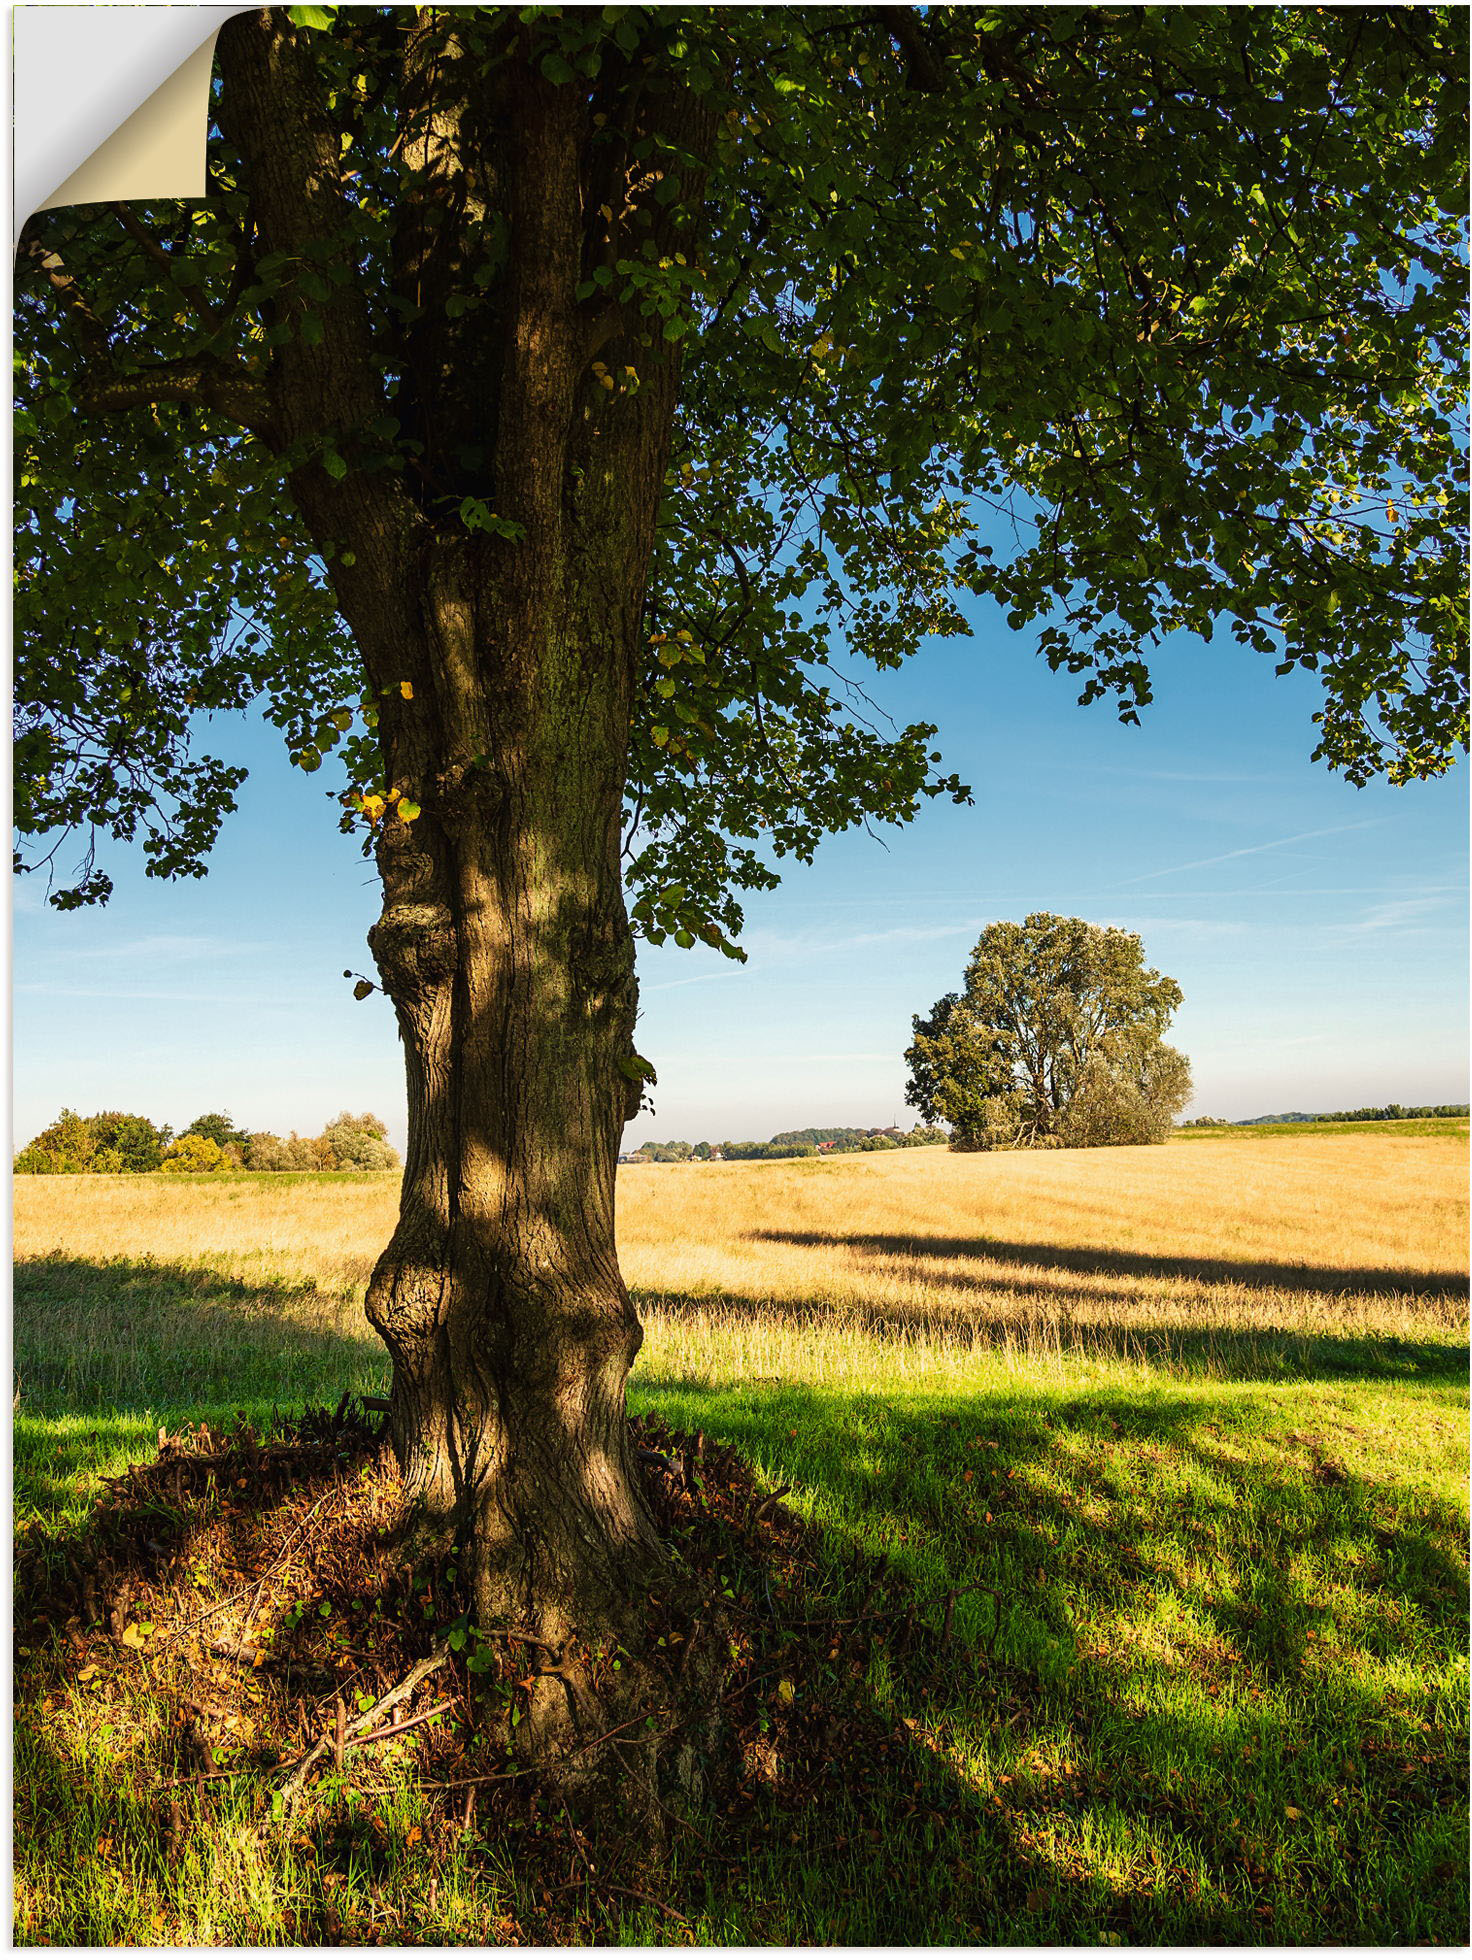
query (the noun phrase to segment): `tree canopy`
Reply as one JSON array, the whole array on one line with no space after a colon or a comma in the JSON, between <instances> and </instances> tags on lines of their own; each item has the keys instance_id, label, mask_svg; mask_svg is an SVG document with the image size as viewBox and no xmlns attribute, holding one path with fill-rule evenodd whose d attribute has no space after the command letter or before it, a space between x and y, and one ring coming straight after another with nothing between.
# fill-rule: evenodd
<instances>
[{"instance_id":1,"label":"tree canopy","mask_svg":"<svg viewBox=\"0 0 1472 1960\"><path fill-rule=\"evenodd\" d=\"M1316 669L1325 687L1315 754L1356 781L1435 774L1464 734L1461 506L1466 10L1026 7L837 9L295 9L274 79L304 104L300 138L321 164L292 249L269 249L227 100L210 135L208 196L168 207L93 206L42 214L28 228L21 261L16 822L49 862L63 832L81 836L81 867L51 894L60 906L107 896L97 841L140 836L151 872L197 876L241 775L193 745L200 716L259 700L305 770L342 757L345 824L378 825L388 804L375 725L399 709L397 681L352 644L336 610L357 554L302 521L302 477L326 494L364 482L421 537L516 537L525 527L491 465L504 377L488 349L519 271L510 211L427 131L449 74L530 72L579 106L582 199L571 300L586 323L586 412L612 429L643 382L637 359L612 370L599 357L615 330L684 357L649 589L628 786L628 871L639 930L732 944L741 890L774 882L773 856L809 857L823 831L910 816L925 795L965 793L938 765L930 726L884 730L865 712L857 672L896 663L928 633L962 634L965 596L984 595L1129 719L1149 697L1148 651L1170 633L1228 634L1279 667ZM634 98L666 105L648 129L628 109ZM1004 513L1016 550L987 541ZM446 385L425 391L426 348Z\"/></svg>"},{"instance_id":2,"label":"tree canopy","mask_svg":"<svg viewBox=\"0 0 1472 1960\"><path fill-rule=\"evenodd\" d=\"M951 1124L953 1148L970 1149L1061 1144L1078 1147L1164 1141L1173 1119L1191 1098L1191 1082L1185 1057L1160 1039L1183 996L1177 982L1145 966L1140 938L1119 929L1038 912L1019 925L1000 921L985 928L967 964L963 992L945 995L925 1017L915 1017L907 1098L930 1121Z\"/></svg>"}]
</instances>

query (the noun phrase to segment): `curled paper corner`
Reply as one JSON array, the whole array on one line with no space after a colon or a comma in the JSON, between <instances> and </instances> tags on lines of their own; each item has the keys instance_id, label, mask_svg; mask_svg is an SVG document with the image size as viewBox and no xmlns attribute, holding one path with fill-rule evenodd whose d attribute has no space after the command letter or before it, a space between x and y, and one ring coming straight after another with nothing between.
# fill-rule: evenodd
<instances>
[{"instance_id":1,"label":"curled paper corner","mask_svg":"<svg viewBox=\"0 0 1472 1960\"><path fill-rule=\"evenodd\" d=\"M15 147L13 233L16 244L31 213L67 205L121 200L203 197L210 79L216 35L224 22L243 9L224 5L23 5L13 8Z\"/></svg>"}]
</instances>

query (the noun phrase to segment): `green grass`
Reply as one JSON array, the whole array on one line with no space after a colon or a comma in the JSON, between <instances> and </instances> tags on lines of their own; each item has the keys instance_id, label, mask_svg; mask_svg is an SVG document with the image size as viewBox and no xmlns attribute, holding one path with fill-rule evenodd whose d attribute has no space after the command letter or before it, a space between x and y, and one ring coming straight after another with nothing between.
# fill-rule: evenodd
<instances>
[{"instance_id":1,"label":"green grass","mask_svg":"<svg viewBox=\"0 0 1472 1960\"><path fill-rule=\"evenodd\" d=\"M823 1609L843 1613L845 1558L858 1551L901 1570L933 1624L948 1589L967 1586L942 1668L878 1650L861 1680L835 1677L833 1692L890 1717L908 1741L873 1763L835 1765L831 1801L791 1814L773 1790L728 1867L675 1849L662 1905L608 1896L584 1922L588 1942L740 1944L1401 1944L1466 1940L1466 1344L1439 1327L1414 1344L1339 1335L1301 1342L1291 1380L1238 1379L1096 1355L971 1353L817 1329L782 1381L743 1380L739 1326L697 1356L657 1325L632 1384L632 1405L739 1448L823 1535ZM150 1785L167 1715L135 1673L105 1696L23 1652L17 1677L17 1940L77 1944L297 1944L302 1924L349 1939L494 1944L540 1922L513 1839L444 1836L402 1767L376 1763L377 1798L328 1782L299 1823L273 1824L252 1784L226 1785L175 1865L160 1856ZM384 1385L382 1350L338 1296L297 1280L243 1282L214 1267L50 1257L18 1268L15 1512L20 1533L57 1549L85 1530L100 1478L151 1452L159 1425L250 1416ZM47 1673L48 1711L26 1679L32 1659Z\"/></svg>"},{"instance_id":2,"label":"green grass","mask_svg":"<svg viewBox=\"0 0 1472 1960\"><path fill-rule=\"evenodd\" d=\"M1385 1136L1468 1138L1470 1120L1466 1117L1435 1117L1394 1120L1251 1124L1223 1124L1211 1127L1185 1126L1172 1131L1170 1142L1186 1142L1207 1139L1366 1134Z\"/></svg>"}]
</instances>

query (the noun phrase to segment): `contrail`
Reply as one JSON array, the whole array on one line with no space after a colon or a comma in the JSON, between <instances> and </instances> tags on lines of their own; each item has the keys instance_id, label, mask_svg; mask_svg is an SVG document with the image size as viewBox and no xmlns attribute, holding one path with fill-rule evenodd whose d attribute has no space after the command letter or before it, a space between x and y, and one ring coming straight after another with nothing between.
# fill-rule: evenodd
<instances>
[{"instance_id":1,"label":"contrail","mask_svg":"<svg viewBox=\"0 0 1472 1960\"><path fill-rule=\"evenodd\" d=\"M1372 819L1356 823L1295 834L1261 844L1232 851L1121 880L1106 889L1117 890L1123 885L1129 885L1200 868L1265 852L1295 843L1375 826L1385 819Z\"/></svg>"}]
</instances>

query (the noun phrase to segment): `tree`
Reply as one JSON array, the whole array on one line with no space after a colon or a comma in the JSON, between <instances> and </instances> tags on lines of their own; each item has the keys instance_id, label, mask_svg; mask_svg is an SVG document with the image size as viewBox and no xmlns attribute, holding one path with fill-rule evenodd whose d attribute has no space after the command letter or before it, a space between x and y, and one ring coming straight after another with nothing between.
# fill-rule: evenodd
<instances>
[{"instance_id":1,"label":"tree","mask_svg":"<svg viewBox=\"0 0 1472 1960\"><path fill-rule=\"evenodd\" d=\"M182 1134L199 1136L213 1141L222 1151L235 1151L242 1161L244 1152L250 1144L250 1133L236 1126L228 1113L214 1112L197 1117Z\"/></svg>"},{"instance_id":2,"label":"tree","mask_svg":"<svg viewBox=\"0 0 1472 1960\"><path fill-rule=\"evenodd\" d=\"M157 1126L147 1118L117 1111L101 1112L88 1120L99 1151L115 1153L121 1170L132 1173L155 1172L160 1166L164 1150L173 1134L168 1126Z\"/></svg>"},{"instance_id":3,"label":"tree","mask_svg":"<svg viewBox=\"0 0 1472 1960\"><path fill-rule=\"evenodd\" d=\"M211 1137L188 1131L169 1144L164 1151L160 1168L164 1173L203 1174L229 1169L230 1161L225 1152Z\"/></svg>"},{"instance_id":4,"label":"tree","mask_svg":"<svg viewBox=\"0 0 1472 1960\"><path fill-rule=\"evenodd\" d=\"M19 1173L74 1174L91 1170L97 1147L90 1121L72 1110L64 1108L56 1120L32 1140L16 1160L14 1169Z\"/></svg>"},{"instance_id":5,"label":"tree","mask_svg":"<svg viewBox=\"0 0 1472 1960\"><path fill-rule=\"evenodd\" d=\"M345 1111L324 1128L322 1140L332 1152L338 1168L367 1171L390 1171L400 1168L398 1153L387 1140L387 1126L370 1112L356 1117Z\"/></svg>"},{"instance_id":6,"label":"tree","mask_svg":"<svg viewBox=\"0 0 1472 1960\"><path fill-rule=\"evenodd\" d=\"M411 1127L399 1225L371 1280L367 1310L393 1355L391 1432L424 1536L465 1535L476 1615L594 1659L538 1681L523 1736L549 1750L642 1689L595 1658L615 1641L646 1654L645 1594L674 1595L624 1426L623 1382L641 1339L613 1247L618 1135L653 1071L634 1048L633 932L736 950L740 896L847 825L909 819L925 797L966 791L937 770L929 724L883 733L843 698L854 665L894 666L927 634L964 632L960 595L987 595L1128 717L1149 697L1146 652L1166 632L1214 630L1324 680L1317 753L1356 780L1440 771L1461 727L1458 453L1465 17L1461 9L931 8L264 9L221 30L207 198L191 205L50 211L28 225L22 253L17 819L47 862L76 830L82 858L57 905L106 897L99 842L137 837L157 874L198 876L240 773L190 746L196 719L260 699L304 770L343 759L342 819L371 842L385 897L370 943L405 1046ZM1004 561L984 533L1000 502L1025 541Z\"/></svg>"},{"instance_id":7,"label":"tree","mask_svg":"<svg viewBox=\"0 0 1472 1960\"><path fill-rule=\"evenodd\" d=\"M113 1110L86 1117L64 1109L56 1121L41 1133L16 1157L14 1169L21 1174L148 1172L158 1169L163 1149L172 1135L170 1128L155 1126L149 1119Z\"/></svg>"},{"instance_id":8,"label":"tree","mask_svg":"<svg viewBox=\"0 0 1472 1960\"><path fill-rule=\"evenodd\" d=\"M284 1139L272 1133L252 1133L245 1154L247 1168L258 1171L302 1171L309 1172L337 1168L337 1159L330 1145L322 1138L301 1138L294 1131Z\"/></svg>"},{"instance_id":9,"label":"tree","mask_svg":"<svg viewBox=\"0 0 1472 1960\"><path fill-rule=\"evenodd\" d=\"M1182 997L1176 982L1144 966L1141 940L1121 930L1040 912L1019 925L1001 922L986 927L969 958L963 992L944 996L927 1017L915 1016L907 1099L930 1121L951 1124L953 1149L1063 1144L1075 1146L1162 1141L1192 1093L1187 1062L1160 1039Z\"/></svg>"}]
</instances>

